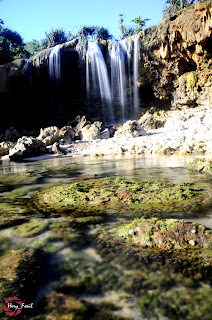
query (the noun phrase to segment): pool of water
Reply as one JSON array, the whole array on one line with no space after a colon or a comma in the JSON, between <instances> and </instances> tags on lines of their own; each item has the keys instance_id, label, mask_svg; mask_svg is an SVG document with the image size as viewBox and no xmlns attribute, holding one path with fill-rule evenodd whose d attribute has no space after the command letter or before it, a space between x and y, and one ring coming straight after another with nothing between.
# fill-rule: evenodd
<instances>
[{"instance_id":1,"label":"pool of water","mask_svg":"<svg viewBox=\"0 0 212 320\"><path fill-rule=\"evenodd\" d=\"M209 282L201 280L201 271L195 276L178 271L178 266L168 267L164 260L159 261L145 260L129 256L128 262L125 254L119 250L108 248L108 244L100 245L96 239L105 231L127 222L130 218L112 216L77 227L68 216L54 218L33 218L45 223L45 228L40 228L37 233L27 233L26 229L20 229L23 223L0 230L0 252L4 252L5 247L9 250L17 250L21 247L35 250L39 249L49 257L48 270L44 283L40 285L35 298L35 310L30 314L22 316L28 319L47 319L47 315L53 319L59 319L60 315L67 319L87 319L107 319L106 316L114 317L109 319L120 319L124 318L137 320L144 319L189 319L197 317L208 319L209 302L206 297L212 291ZM23 180L0 193L0 200L29 199L33 193L49 185L56 185L62 183L89 179L95 177L118 176L138 180L165 180L173 183L194 182L208 190L212 194L212 177L209 175L191 172L186 169L187 164L193 157L185 156L147 156L112 158L70 158L29 161L19 163L3 161L0 165L0 175L4 176L16 174L22 174L30 172L31 178L27 182ZM203 216L182 216L187 221L194 221L202 224L208 228L212 228L212 209L208 208ZM58 311L58 300L60 296L65 307ZM196 310L194 315L191 306L193 300ZM46 303L45 308L41 306L44 299ZM73 306L73 300L78 304Z\"/></svg>"}]
</instances>

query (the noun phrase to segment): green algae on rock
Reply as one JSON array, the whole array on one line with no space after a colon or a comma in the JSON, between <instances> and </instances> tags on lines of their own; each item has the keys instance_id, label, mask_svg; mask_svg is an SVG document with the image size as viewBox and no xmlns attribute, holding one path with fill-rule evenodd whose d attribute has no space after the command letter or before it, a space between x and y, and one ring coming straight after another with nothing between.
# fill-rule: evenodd
<instances>
[{"instance_id":1,"label":"green algae on rock","mask_svg":"<svg viewBox=\"0 0 212 320\"><path fill-rule=\"evenodd\" d=\"M127 224L123 224L116 228L104 230L99 234L96 243L96 247L104 257L107 257L116 263L116 255L124 266L128 268L131 266L135 269L142 268L147 265L150 270L168 271L172 273L180 273L196 280L203 279L212 284L212 230L208 229L200 224L187 222L175 219L167 219L161 220L154 218L152 219L137 219Z\"/></svg>"},{"instance_id":2,"label":"green algae on rock","mask_svg":"<svg viewBox=\"0 0 212 320\"><path fill-rule=\"evenodd\" d=\"M0 297L1 301L4 301L6 297L18 296L21 300L26 301L26 299L31 302L32 302L35 295L40 286L44 283L45 279L45 273L44 268L46 261L43 255L39 250L35 250L23 248L19 248L21 249L7 251L0 259ZM6 316L3 312L3 303L0 307L0 316Z\"/></svg>"},{"instance_id":3,"label":"green algae on rock","mask_svg":"<svg viewBox=\"0 0 212 320\"><path fill-rule=\"evenodd\" d=\"M210 159L199 158L192 160L187 166L189 170L191 170L201 172L212 174L212 159Z\"/></svg>"},{"instance_id":4,"label":"green algae on rock","mask_svg":"<svg viewBox=\"0 0 212 320\"><path fill-rule=\"evenodd\" d=\"M6 175L0 176L0 192L2 192L9 191L13 189L17 186L31 184L35 181L36 178L34 177L29 173L24 172L24 173L10 175Z\"/></svg>"},{"instance_id":5,"label":"green algae on rock","mask_svg":"<svg viewBox=\"0 0 212 320\"><path fill-rule=\"evenodd\" d=\"M15 227L16 232L19 236L24 238L27 237L31 237L36 236L48 229L49 223L46 221L36 219L29 222L23 224L17 227Z\"/></svg>"},{"instance_id":6,"label":"green algae on rock","mask_svg":"<svg viewBox=\"0 0 212 320\"><path fill-rule=\"evenodd\" d=\"M191 183L183 183L179 185L159 181L155 180L131 181L119 178L107 178L92 179L85 181L55 186L38 192L32 196L32 200L38 210L45 212L55 213L71 213L75 216L85 216L95 214L101 215L109 212L118 213L131 214L140 216L161 213L177 213L182 212L186 213L199 211L206 201L208 197L205 191L196 187Z\"/></svg>"},{"instance_id":7,"label":"green algae on rock","mask_svg":"<svg viewBox=\"0 0 212 320\"><path fill-rule=\"evenodd\" d=\"M116 229L112 233L116 240L122 240L138 246L145 247L165 249L182 249L194 247L199 248L205 248L212 249L212 230L208 229L202 225L192 222L187 222L183 220L171 219L165 219L161 220L154 218L152 219L137 219L130 223L123 225Z\"/></svg>"}]
</instances>

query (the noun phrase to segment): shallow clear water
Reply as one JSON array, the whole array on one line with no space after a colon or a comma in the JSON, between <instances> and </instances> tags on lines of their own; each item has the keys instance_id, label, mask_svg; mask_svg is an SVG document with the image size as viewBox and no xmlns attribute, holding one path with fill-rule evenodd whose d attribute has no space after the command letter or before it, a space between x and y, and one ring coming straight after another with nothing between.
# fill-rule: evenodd
<instances>
[{"instance_id":1,"label":"shallow clear water","mask_svg":"<svg viewBox=\"0 0 212 320\"><path fill-rule=\"evenodd\" d=\"M114 256L108 255L97 246L93 244L91 240L103 231L117 226L126 221L127 217L111 217L84 227L80 230L68 227L68 236L66 230L58 238L58 230L54 228L54 222L69 223L70 218L66 217L43 219L49 223L48 229L30 237L21 235L19 227L8 228L0 231L0 239L7 239L10 243L10 248L16 249L19 245L33 248L40 247L52 257L49 263L51 272L58 272L56 282L55 275L46 280L46 284L41 287L35 301L39 304L40 299L55 292L72 296L97 306L102 303L113 303L116 307L112 314L137 320L144 319L176 319L173 312L168 318L156 310L156 316L149 313L145 315L140 312L142 308L148 308L142 299L147 296L162 290L163 299L176 294L184 282L180 275L176 275L177 281L173 284L175 276L169 271L162 271L153 265L140 265L139 269L132 264L132 266L123 263L120 252ZM19 191L19 197L27 197L44 186L96 177L119 176L137 180L144 179L160 179L175 183L188 182L196 182L208 189L212 193L212 176L193 172L187 171L186 166L193 157L173 156L166 156L126 157L122 156L120 159L108 158L91 159L86 157L80 158L70 158L43 160L32 162L15 163L11 162L2 162L0 166L0 175L7 175L26 172L33 172L34 177L33 184L23 184L17 185L11 190L0 194L1 199L14 196L14 191ZM185 292L185 301L180 303L189 304L192 299L192 294L200 302L206 291L210 290L210 286L205 288L205 283L198 283L196 289L194 284L183 287L182 292ZM209 208L204 217L183 218L188 221L196 221L212 229L212 212ZM156 281L162 282L157 288ZM61 271L56 271L59 265ZM177 311L182 307L178 305ZM141 283L136 286L136 282Z\"/></svg>"}]
</instances>

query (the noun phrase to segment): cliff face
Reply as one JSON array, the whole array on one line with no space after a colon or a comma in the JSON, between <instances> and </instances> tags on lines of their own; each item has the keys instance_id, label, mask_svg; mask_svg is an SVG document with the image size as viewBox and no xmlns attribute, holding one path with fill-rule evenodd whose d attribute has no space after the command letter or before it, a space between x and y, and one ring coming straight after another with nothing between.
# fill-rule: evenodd
<instances>
[{"instance_id":1,"label":"cliff face","mask_svg":"<svg viewBox=\"0 0 212 320\"><path fill-rule=\"evenodd\" d=\"M83 79L80 70L80 65L79 56L76 48L77 42L73 41L61 45L61 80L59 86L54 79L50 82L48 65L51 49L47 49L40 52L28 60L29 68L23 59L16 60L7 64L0 66L0 94L1 108L0 127L2 131L11 126L22 129L37 128L44 127L53 124L60 126L67 122L78 114L80 109L85 114L84 102Z\"/></svg>"},{"instance_id":2,"label":"cliff face","mask_svg":"<svg viewBox=\"0 0 212 320\"><path fill-rule=\"evenodd\" d=\"M212 36L212 1L203 1L189 7L178 15L167 18L162 21L157 26L147 29L140 35L141 39L141 55L139 71L139 79L138 83L140 87L150 87L154 93L155 97L164 101L170 101L174 108L185 105L212 104L212 94L211 90L212 82Z\"/></svg>"},{"instance_id":3,"label":"cliff face","mask_svg":"<svg viewBox=\"0 0 212 320\"><path fill-rule=\"evenodd\" d=\"M157 105L175 108L183 106L212 105L212 0L204 0L185 9L181 13L164 18L158 25L147 29L140 33L139 40L139 58L138 85L140 89L140 106L145 108ZM29 59L30 73L23 59L17 60L0 67L0 93L1 109L0 126L2 131L10 126L24 128L38 128L50 125L63 125L78 115L86 114L87 109L85 75L85 51L86 44L75 40L61 45L61 80L59 86L50 80L48 68L50 49L46 49ZM95 99L89 106L91 115L101 120L101 107ZM107 41L102 41L101 47L109 67L110 63L109 47ZM128 42L131 52L131 72L133 63L133 37ZM32 84L29 82L32 77Z\"/></svg>"}]
</instances>

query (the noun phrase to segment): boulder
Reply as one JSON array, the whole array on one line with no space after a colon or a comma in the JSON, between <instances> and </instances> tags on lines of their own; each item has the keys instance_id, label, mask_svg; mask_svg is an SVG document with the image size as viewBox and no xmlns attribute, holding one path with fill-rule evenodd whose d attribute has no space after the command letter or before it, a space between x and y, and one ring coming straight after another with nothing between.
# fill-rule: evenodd
<instances>
[{"instance_id":1,"label":"boulder","mask_svg":"<svg viewBox=\"0 0 212 320\"><path fill-rule=\"evenodd\" d=\"M14 143L10 142L1 142L0 145L0 156L3 156L9 153L10 148L14 146Z\"/></svg>"},{"instance_id":2,"label":"boulder","mask_svg":"<svg viewBox=\"0 0 212 320\"><path fill-rule=\"evenodd\" d=\"M157 121L153 115L151 113L147 112L138 120L138 123L146 130L156 129L157 127Z\"/></svg>"},{"instance_id":3,"label":"boulder","mask_svg":"<svg viewBox=\"0 0 212 320\"><path fill-rule=\"evenodd\" d=\"M103 139L109 139L110 137L110 130L107 128L100 133L100 138Z\"/></svg>"},{"instance_id":4,"label":"boulder","mask_svg":"<svg viewBox=\"0 0 212 320\"><path fill-rule=\"evenodd\" d=\"M74 140L75 134L74 129L70 126L67 125L67 126L62 127L59 131L59 137L60 141L62 141L64 143L69 143L69 142Z\"/></svg>"},{"instance_id":5,"label":"boulder","mask_svg":"<svg viewBox=\"0 0 212 320\"><path fill-rule=\"evenodd\" d=\"M75 133L75 137L78 138L80 137L80 133L82 128L86 126L87 124L91 124L91 122L86 119L86 116L82 116L82 118L79 114L74 120L68 122L68 126L72 126L74 129Z\"/></svg>"},{"instance_id":6,"label":"boulder","mask_svg":"<svg viewBox=\"0 0 212 320\"><path fill-rule=\"evenodd\" d=\"M54 126L53 126L42 129L41 127L40 132L40 133L37 139L42 141L46 146L50 145L57 141L58 141L59 137L59 131L58 127Z\"/></svg>"},{"instance_id":7,"label":"boulder","mask_svg":"<svg viewBox=\"0 0 212 320\"><path fill-rule=\"evenodd\" d=\"M80 132L80 136L81 140L86 141L95 140L100 139L100 129L97 123L97 126L96 123L92 123L94 124L89 124L82 128Z\"/></svg>"},{"instance_id":8,"label":"boulder","mask_svg":"<svg viewBox=\"0 0 212 320\"><path fill-rule=\"evenodd\" d=\"M36 138L23 136L22 138L19 138L17 142L13 148L9 150L9 156L10 160L14 160L14 161L23 159L24 158L38 156L49 152L48 151L46 148L44 143Z\"/></svg>"},{"instance_id":9,"label":"boulder","mask_svg":"<svg viewBox=\"0 0 212 320\"><path fill-rule=\"evenodd\" d=\"M51 149L52 153L57 154L58 154L62 155L63 153L60 147L58 142L55 142L52 147Z\"/></svg>"},{"instance_id":10,"label":"boulder","mask_svg":"<svg viewBox=\"0 0 212 320\"><path fill-rule=\"evenodd\" d=\"M122 137L120 136L129 137L135 137L139 136L146 135L146 131L145 130L137 121L133 120L134 121L129 120L124 124L115 132L114 137Z\"/></svg>"}]
</instances>

